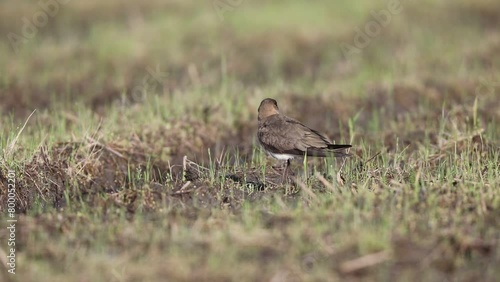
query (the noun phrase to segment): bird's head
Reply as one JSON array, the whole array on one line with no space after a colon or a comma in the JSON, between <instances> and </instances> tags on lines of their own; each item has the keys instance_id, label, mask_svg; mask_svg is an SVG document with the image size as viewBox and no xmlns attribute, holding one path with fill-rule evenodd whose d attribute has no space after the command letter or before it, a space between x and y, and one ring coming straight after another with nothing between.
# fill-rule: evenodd
<instances>
[{"instance_id":1,"label":"bird's head","mask_svg":"<svg viewBox=\"0 0 500 282\"><path fill-rule=\"evenodd\" d=\"M276 100L270 98L266 98L261 102L259 107L258 110L258 119L259 121L273 115L279 114L279 109Z\"/></svg>"}]
</instances>

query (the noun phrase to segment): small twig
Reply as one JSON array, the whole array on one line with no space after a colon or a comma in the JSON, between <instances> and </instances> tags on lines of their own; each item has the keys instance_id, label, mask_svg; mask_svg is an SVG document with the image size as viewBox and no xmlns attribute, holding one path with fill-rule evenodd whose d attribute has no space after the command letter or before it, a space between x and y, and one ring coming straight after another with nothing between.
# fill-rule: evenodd
<instances>
[{"instance_id":1,"label":"small twig","mask_svg":"<svg viewBox=\"0 0 500 282\"><path fill-rule=\"evenodd\" d=\"M222 167L223 160L225 155L225 148L222 148L221 152L219 156L219 157L216 158L216 169L218 169Z\"/></svg>"},{"instance_id":2,"label":"small twig","mask_svg":"<svg viewBox=\"0 0 500 282\"><path fill-rule=\"evenodd\" d=\"M179 190L180 191L182 191L188 187L191 183L191 181L187 181Z\"/></svg>"},{"instance_id":3,"label":"small twig","mask_svg":"<svg viewBox=\"0 0 500 282\"><path fill-rule=\"evenodd\" d=\"M341 185L343 186L344 184L344 180L342 176L341 177L341 172L345 165L347 160L344 158L340 168L338 171L336 177L337 175L337 182ZM340 191L340 188L339 189Z\"/></svg>"},{"instance_id":4,"label":"small twig","mask_svg":"<svg viewBox=\"0 0 500 282\"><path fill-rule=\"evenodd\" d=\"M49 178L46 178L47 180L55 185L59 188L62 187L60 185Z\"/></svg>"},{"instance_id":5,"label":"small twig","mask_svg":"<svg viewBox=\"0 0 500 282\"><path fill-rule=\"evenodd\" d=\"M382 263L390 259L390 255L389 251L385 250L375 253L366 255L353 260L347 261L341 264L340 269L343 273L351 273L371 266Z\"/></svg>"},{"instance_id":6,"label":"small twig","mask_svg":"<svg viewBox=\"0 0 500 282\"><path fill-rule=\"evenodd\" d=\"M95 139L102 126L103 119L102 116L99 120L99 122L95 131L91 136L94 140Z\"/></svg>"},{"instance_id":7,"label":"small twig","mask_svg":"<svg viewBox=\"0 0 500 282\"><path fill-rule=\"evenodd\" d=\"M13 152L14 150L14 148L18 140L18 139L26 126L32 115L35 113L36 109L28 116L28 117L25 122L21 129L18 132L16 136L11 142L4 153L4 159L8 159Z\"/></svg>"},{"instance_id":8,"label":"small twig","mask_svg":"<svg viewBox=\"0 0 500 282\"><path fill-rule=\"evenodd\" d=\"M172 167L173 168L170 162L170 160L167 161L167 162L169 170L169 175L172 180L173 178L173 171Z\"/></svg>"},{"instance_id":9,"label":"small twig","mask_svg":"<svg viewBox=\"0 0 500 282\"><path fill-rule=\"evenodd\" d=\"M183 167L182 174L182 181L186 180L187 163L187 158L186 154L183 158L183 162L182 169Z\"/></svg>"},{"instance_id":10,"label":"small twig","mask_svg":"<svg viewBox=\"0 0 500 282\"><path fill-rule=\"evenodd\" d=\"M104 149L105 149L121 158L126 159L126 157L122 155L122 154L115 150L101 143L89 136L86 136L86 138L91 142L95 144L93 145L97 145Z\"/></svg>"},{"instance_id":11,"label":"small twig","mask_svg":"<svg viewBox=\"0 0 500 282\"><path fill-rule=\"evenodd\" d=\"M366 164L371 161L375 159L375 158L381 154L381 151L378 152L373 156L369 159L364 162L364 164Z\"/></svg>"},{"instance_id":12,"label":"small twig","mask_svg":"<svg viewBox=\"0 0 500 282\"><path fill-rule=\"evenodd\" d=\"M187 162L189 166L196 166L198 170L204 170L209 171L209 168L204 167L186 158L186 162Z\"/></svg>"},{"instance_id":13,"label":"small twig","mask_svg":"<svg viewBox=\"0 0 500 282\"><path fill-rule=\"evenodd\" d=\"M172 195L176 195L189 193L194 191L196 189L186 190L185 189L190 186L191 182L192 181L187 181L179 190L173 193L172 194Z\"/></svg>"}]
</instances>

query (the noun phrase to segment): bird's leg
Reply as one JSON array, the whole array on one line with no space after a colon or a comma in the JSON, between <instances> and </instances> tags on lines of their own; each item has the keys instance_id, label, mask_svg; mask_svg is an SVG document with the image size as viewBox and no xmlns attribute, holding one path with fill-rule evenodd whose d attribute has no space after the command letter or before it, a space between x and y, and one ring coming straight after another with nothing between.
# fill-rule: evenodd
<instances>
[{"instance_id":1,"label":"bird's leg","mask_svg":"<svg viewBox=\"0 0 500 282\"><path fill-rule=\"evenodd\" d=\"M290 159L287 159L286 164L285 162L285 167L282 177L282 184L287 182L288 171L289 169L290 163Z\"/></svg>"}]
</instances>

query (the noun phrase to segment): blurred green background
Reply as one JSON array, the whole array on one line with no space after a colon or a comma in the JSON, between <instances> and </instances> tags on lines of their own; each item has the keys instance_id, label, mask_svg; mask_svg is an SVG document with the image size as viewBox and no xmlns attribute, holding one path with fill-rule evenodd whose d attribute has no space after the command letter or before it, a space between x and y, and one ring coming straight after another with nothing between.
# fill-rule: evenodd
<instances>
[{"instance_id":1,"label":"blurred green background","mask_svg":"<svg viewBox=\"0 0 500 282\"><path fill-rule=\"evenodd\" d=\"M0 84L3 112L14 112L23 116L34 108L48 108L56 102L81 102L97 110L125 97L129 97L146 82L149 94L172 95L176 92L195 88L205 92L206 103L218 103L218 93L228 81L232 82L229 96L254 95L254 90L281 87L283 91L294 91L309 94L341 92L340 96L365 96L367 89L376 84L392 84L398 82L418 83L426 79L446 80L451 79L479 83L480 77L487 83L498 81L498 32L500 4L495 1L359 1L348 3L337 1L198 1L60 1L22 1L6 0L0 3L0 33L4 35L0 47L0 61L4 66ZM376 36L367 36L368 43L350 56L345 56L341 44L355 46L356 35L378 19L373 15L387 12L392 2L402 11L392 14ZM156 70L164 74L152 80L149 70ZM132 103L144 97L133 97Z\"/></svg>"}]
</instances>

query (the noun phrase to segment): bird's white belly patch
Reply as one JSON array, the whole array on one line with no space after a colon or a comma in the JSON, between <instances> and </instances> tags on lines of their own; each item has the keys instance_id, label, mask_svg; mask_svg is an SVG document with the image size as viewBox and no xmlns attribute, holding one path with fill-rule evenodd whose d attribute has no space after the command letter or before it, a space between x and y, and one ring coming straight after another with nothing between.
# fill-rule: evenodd
<instances>
[{"instance_id":1,"label":"bird's white belly patch","mask_svg":"<svg viewBox=\"0 0 500 282\"><path fill-rule=\"evenodd\" d=\"M273 153L269 152L270 155L275 158L279 160L287 160L292 159L296 156L293 155L287 154L281 154Z\"/></svg>"}]
</instances>

